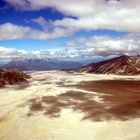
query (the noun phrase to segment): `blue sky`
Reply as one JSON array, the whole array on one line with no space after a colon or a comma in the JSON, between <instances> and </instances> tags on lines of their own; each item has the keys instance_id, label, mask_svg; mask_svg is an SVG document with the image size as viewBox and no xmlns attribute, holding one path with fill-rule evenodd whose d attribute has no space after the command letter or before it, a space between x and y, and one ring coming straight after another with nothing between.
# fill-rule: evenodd
<instances>
[{"instance_id":1,"label":"blue sky","mask_svg":"<svg viewBox=\"0 0 140 140\"><path fill-rule=\"evenodd\" d=\"M60 50L60 54L64 57L71 58L76 57L74 58L86 57L84 58L102 57L114 55L129 54L137 54L138 51L135 45L139 45L138 37L137 39L135 34L139 35L139 28L140 19L137 14L140 8L138 5L139 1L135 0L133 1L127 0L127 2L114 0L108 0L110 1L102 0L97 1L95 0L89 0L85 1L79 0L76 1L72 0L71 1L67 0L54 1L48 0L40 0L40 2L28 0L1 0L0 5L0 49L1 47L0 53L7 55L7 59L12 59L12 52L17 58L28 57L28 54L39 57L41 57L41 52L48 51L49 55L45 57L62 57L58 53ZM5 60L4 56L1 56L1 60L3 59ZM133 23L135 25L132 27ZM54 51L56 49L57 53Z\"/></svg>"}]
</instances>

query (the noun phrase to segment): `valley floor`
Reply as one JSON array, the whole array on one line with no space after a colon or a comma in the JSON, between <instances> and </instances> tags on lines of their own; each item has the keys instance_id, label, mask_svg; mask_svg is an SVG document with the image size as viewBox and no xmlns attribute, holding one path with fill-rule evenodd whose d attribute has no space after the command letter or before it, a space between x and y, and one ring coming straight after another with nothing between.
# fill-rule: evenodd
<instances>
[{"instance_id":1,"label":"valley floor","mask_svg":"<svg viewBox=\"0 0 140 140\"><path fill-rule=\"evenodd\" d=\"M140 138L140 76L126 76L106 75L102 75L81 73L68 73L60 71L43 71L41 72L30 72L32 78L27 83L21 84L14 86L8 86L5 88L0 89L0 140L139 140Z\"/></svg>"}]
</instances>

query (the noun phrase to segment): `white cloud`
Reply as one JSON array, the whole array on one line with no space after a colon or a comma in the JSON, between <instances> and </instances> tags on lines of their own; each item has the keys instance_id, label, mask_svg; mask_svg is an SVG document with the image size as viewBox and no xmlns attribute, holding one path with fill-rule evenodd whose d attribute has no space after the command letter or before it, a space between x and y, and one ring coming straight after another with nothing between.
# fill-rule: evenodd
<instances>
[{"instance_id":1,"label":"white cloud","mask_svg":"<svg viewBox=\"0 0 140 140\"><path fill-rule=\"evenodd\" d=\"M60 45L65 45L66 48L52 49L54 48L47 50L38 50L29 52L24 50L18 50L14 48L10 48L0 47L0 59L3 60L23 59L34 58L50 58L65 59L65 58L70 60L74 58L76 59L79 58L83 59L84 58L90 59L93 58L100 59L109 58L113 56L124 55L124 54L129 55L140 55L140 40L138 36L138 34L132 37L132 34L120 38L120 37L99 36L95 36L88 38L79 38L69 41L64 44L57 44ZM83 47L78 47L81 46Z\"/></svg>"},{"instance_id":2,"label":"white cloud","mask_svg":"<svg viewBox=\"0 0 140 140\"><path fill-rule=\"evenodd\" d=\"M64 30L66 29L58 27L54 28L50 33L48 30L43 30L43 31L31 28L32 27L25 26L15 25L11 23L6 23L1 25L0 26L0 40L4 40L17 39L34 39L45 40L57 38L61 37L65 37L71 35L74 31L74 29L68 30Z\"/></svg>"},{"instance_id":3,"label":"white cloud","mask_svg":"<svg viewBox=\"0 0 140 140\"><path fill-rule=\"evenodd\" d=\"M77 53L80 57L86 57L99 56L103 56L120 55L126 54L129 55L139 55L140 53L140 40L134 36L133 37L129 35L128 36L122 37L114 37L104 36L94 36L90 38L83 38L72 40L71 41L66 43L65 45L67 46L74 47L82 46L85 47L78 50Z\"/></svg>"},{"instance_id":4,"label":"white cloud","mask_svg":"<svg viewBox=\"0 0 140 140\"><path fill-rule=\"evenodd\" d=\"M30 38L37 39L49 39L49 35L41 31L35 29L29 28L31 27L27 27L11 24L13 23L7 23L0 25L0 40L15 39L32 39Z\"/></svg>"},{"instance_id":5,"label":"white cloud","mask_svg":"<svg viewBox=\"0 0 140 140\"><path fill-rule=\"evenodd\" d=\"M31 18L31 22L38 24L44 29L42 30L46 30L47 31L51 23L45 20L45 17L44 19L41 15L40 17L32 19ZM29 20L29 22L30 22L30 21Z\"/></svg>"},{"instance_id":6,"label":"white cloud","mask_svg":"<svg viewBox=\"0 0 140 140\"><path fill-rule=\"evenodd\" d=\"M139 0L119 0L121 1L113 0L85 0L87 1L79 0L28 0L5 0L5 1L19 9L26 10L37 10L44 9L48 7L52 7L66 15L70 15L78 17L76 18L78 19L67 18L63 18L65 19L55 21L53 24L57 26L61 26L66 27L66 29L72 28L82 30L89 30L104 29L108 29L120 31L135 32L140 32L140 14L139 16L140 10L140 4Z\"/></svg>"},{"instance_id":7,"label":"white cloud","mask_svg":"<svg viewBox=\"0 0 140 140\"><path fill-rule=\"evenodd\" d=\"M18 50L14 48L8 48L0 46L0 60L3 61L8 61L14 59L22 58L26 58L28 55L26 51L22 50Z\"/></svg>"},{"instance_id":8,"label":"white cloud","mask_svg":"<svg viewBox=\"0 0 140 140\"><path fill-rule=\"evenodd\" d=\"M37 50L29 52L24 50L19 50L15 48L11 48L5 47L0 46L0 60L3 61L8 61L22 59L28 59L32 58L30 59L43 58L52 58L52 57L49 51Z\"/></svg>"}]
</instances>

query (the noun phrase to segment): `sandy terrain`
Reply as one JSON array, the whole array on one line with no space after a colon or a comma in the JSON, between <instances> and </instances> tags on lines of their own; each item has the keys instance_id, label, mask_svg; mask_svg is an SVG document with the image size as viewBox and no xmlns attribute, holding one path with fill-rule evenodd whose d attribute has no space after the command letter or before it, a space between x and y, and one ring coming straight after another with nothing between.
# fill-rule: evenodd
<instances>
[{"instance_id":1,"label":"sandy terrain","mask_svg":"<svg viewBox=\"0 0 140 140\"><path fill-rule=\"evenodd\" d=\"M68 73L57 71L46 71L41 72L30 72L32 77L29 82L21 85L11 86L7 86L6 88L0 89L0 140L79 140L139 140L140 138L140 76L125 76L105 75L101 75L72 73Z\"/></svg>"}]
</instances>

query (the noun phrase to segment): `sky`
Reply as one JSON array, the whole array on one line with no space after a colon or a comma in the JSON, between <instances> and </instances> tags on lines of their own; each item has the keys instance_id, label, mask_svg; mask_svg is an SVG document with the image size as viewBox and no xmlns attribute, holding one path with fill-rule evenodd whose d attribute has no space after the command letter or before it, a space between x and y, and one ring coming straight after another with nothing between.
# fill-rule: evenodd
<instances>
[{"instance_id":1,"label":"sky","mask_svg":"<svg viewBox=\"0 0 140 140\"><path fill-rule=\"evenodd\" d=\"M122 55L140 55L140 1L138 0L71 0L1 0L0 3L0 61L8 61L18 59L41 58L54 58L68 60L76 60L89 59L98 60L115 56Z\"/></svg>"}]
</instances>

